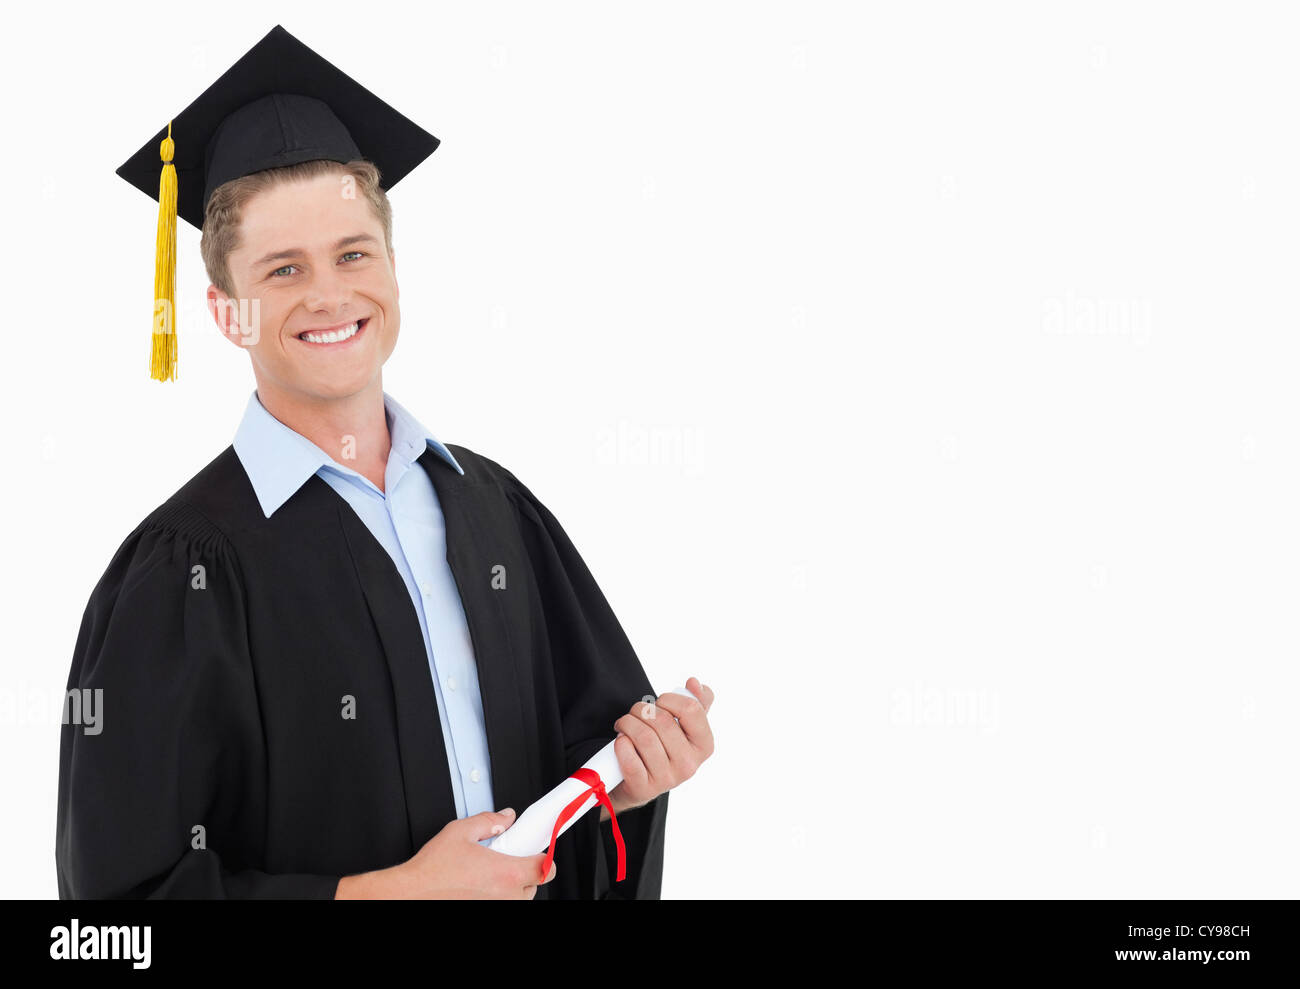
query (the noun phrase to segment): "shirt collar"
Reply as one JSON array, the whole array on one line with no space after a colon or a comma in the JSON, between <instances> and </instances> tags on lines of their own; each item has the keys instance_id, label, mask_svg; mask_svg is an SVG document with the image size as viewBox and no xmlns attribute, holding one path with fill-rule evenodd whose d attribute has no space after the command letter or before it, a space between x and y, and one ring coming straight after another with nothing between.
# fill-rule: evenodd
<instances>
[{"instance_id":1,"label":"shirt collar","mask_svg":"<svg viewBox=\"0 0 1300 989\"><path fill-rule=\"evenodd\" d=\"M264 514L268 518L280 507L311 477L326 465L344 471L352 470L337 462L314 443L279 421L266 410L254 389L232 444L251 482ZM430 446L462 476L464 471L447 448L404 408L385 392L384 402L391 443L390 457L394 453L410 461L416 460Z\"/></svg>"}]
</instances>

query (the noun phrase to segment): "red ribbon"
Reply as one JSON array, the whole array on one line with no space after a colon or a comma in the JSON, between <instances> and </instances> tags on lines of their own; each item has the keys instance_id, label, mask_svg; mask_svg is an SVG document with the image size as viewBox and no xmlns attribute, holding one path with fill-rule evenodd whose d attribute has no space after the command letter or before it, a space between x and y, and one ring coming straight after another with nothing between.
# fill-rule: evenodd
<instances>
[{"instance_id":1,"label":"red ribbon","mask_svg":"<svg viewBox=\"0 0 1300 989\"><path fill-rule=\"evenodd\" d=\"M569 777L588 784L588 789L566 806L556 820L546 858L542 866L542 880L549 874L559 833L569 819L575 815L582 804L594 793L599 803L609 808L611 824L617 849L617 881L622 881L625 877L625 848L613 808L603 782L597 772L587 767L581 767Z\"/></svg>"}]
</instances>

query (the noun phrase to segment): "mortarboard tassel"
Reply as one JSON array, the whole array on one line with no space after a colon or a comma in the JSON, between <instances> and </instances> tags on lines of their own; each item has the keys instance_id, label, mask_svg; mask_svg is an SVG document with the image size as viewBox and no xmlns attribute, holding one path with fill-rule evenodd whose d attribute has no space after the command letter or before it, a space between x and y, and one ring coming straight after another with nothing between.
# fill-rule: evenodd
<instances>
[{"instance_id":1,"label":"mortarboard tassel","mask_svg":"<svg viewBox=\"0 0 1300 989\"><path fill-rule=\"evenodd\" d=\"M175 166L172 162L174 147L169 120L167 137L162 141L160 151L163 164L159 188L159 214L157 231L151 369L151 378L158 380L176 380L177 344L175 318L176 232L177 208L177 182Z\"/></svg>"}]
</instances>

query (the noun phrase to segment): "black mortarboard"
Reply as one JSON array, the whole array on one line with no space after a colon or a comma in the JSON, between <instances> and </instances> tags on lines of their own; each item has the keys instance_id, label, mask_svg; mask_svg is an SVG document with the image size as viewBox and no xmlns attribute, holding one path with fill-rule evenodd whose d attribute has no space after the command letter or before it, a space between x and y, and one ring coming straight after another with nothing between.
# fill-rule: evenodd
<instances>
[{"instance_id":1,"label":"black mortarboard","mask_svg":"<svg viewBox=\"0 0 1300 989\"><path fill-rule=\"evenodd\" d=\"M381 188L390 189L437 148L439 141L277 25L215 82L116 170L118 175L159 202L151 376L160 380L175 378L175 223L178 216L200 229L211 192L225 182L259 171L319 159L343 162L364 158L379 168Z\"/></svg>"}]
</instances>

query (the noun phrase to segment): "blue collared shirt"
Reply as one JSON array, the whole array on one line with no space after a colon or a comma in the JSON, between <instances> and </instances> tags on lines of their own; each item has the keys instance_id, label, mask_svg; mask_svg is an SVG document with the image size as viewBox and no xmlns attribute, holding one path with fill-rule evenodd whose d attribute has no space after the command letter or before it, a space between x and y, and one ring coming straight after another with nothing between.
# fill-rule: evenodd
<instances>
[{"instance_id":1,"label":"blue collared shirt","mask_svg":"<svg viewBox=\"0 0 1300 989\"><path fill-rule=\"evenodd\" d=\"M415 461L428 445L461 474L465 473L449 450L386 392L384 402L391 443L382 492L368 479L336 461L308 439L277 420L263 406L254 389L233 444L267 519L313 475L318 475L344 498L390 555L409 592L419 621L432 676L458 818L494 809L485 723L477 671L465 613L446 555L445 521L432 481Z\"/></svg>"}]
</instances>

